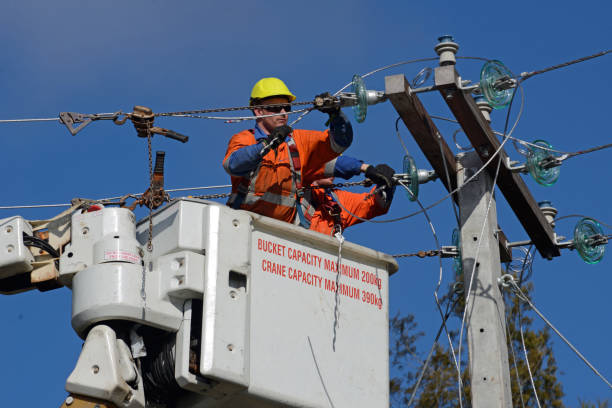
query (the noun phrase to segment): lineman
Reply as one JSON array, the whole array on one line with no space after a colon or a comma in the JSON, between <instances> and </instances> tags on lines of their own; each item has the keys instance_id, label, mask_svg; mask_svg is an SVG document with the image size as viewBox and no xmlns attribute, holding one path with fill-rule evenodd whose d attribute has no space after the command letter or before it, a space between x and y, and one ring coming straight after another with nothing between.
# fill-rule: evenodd
<instances>
[{"instance_id":1,"label":"lineman","mask_svg":"<svg viewBox=\"0 0 612 408\"><path fill-rule=\"evenodd\" d=\"M236 209L243 209L288 222L300 223L300 218L296 217L297 207L301 199L302 187L324 177L326 163L334 159L350 145L353 137L352 126L338 107L327 107L319 109L330 115L329 130L319 131L292 129L287 125L287 113L292 109L289 103L297 99L279 78L263 78L254 85L251 95L250 104L253 108L255 116L286 113L282 115L257 118L254 129L245 130L236 134L230 139L223 163L224 168L232 177L232 194L227 204Z\"/></svg>"},{"instance_id":2,"label":"lineman","mask_svg":"<svg viewBox=\"0 0 612 408\"><path fill-rule=\"evenodd\" d=\"M333 182L333 177L317 180L313 184L322 188L307 190L301 203L300 211L308 222L305 226L311 230L330 235L338 232L342 233L347 227L363 222L363 219L370 219L388 212L395 190L395 184L393 180L394 170L386 164L380 164L374 167L347 156L340 156L334 162L327 165L336 167L335 174L347 179L361 171L377 185L368 193L354 193L329 187Z\"/></svg>"}]
</instances>

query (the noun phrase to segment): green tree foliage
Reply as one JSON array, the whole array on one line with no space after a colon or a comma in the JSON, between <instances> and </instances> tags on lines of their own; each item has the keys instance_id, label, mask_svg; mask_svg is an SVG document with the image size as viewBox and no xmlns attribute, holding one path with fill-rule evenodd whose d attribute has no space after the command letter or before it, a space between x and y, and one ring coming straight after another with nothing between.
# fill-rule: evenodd
<instances>
[{"instance_id":1,"label":"green tree foliage","mask_svg":"<svg viewBox=\"0 0 612 408\"><path fill-rule=\"evenodd\" d=\"M598 399L596 403L593 403L579 399L579 408L610 408L610 404L608 400L602 401Z\"/></svg>"},{"instance_id":2,"label":"green tree foliage","mask_svg":"<svg viewBox=\"0 0 612 408\"><path fill-rule=\"evenodd\" d=\"M507 309L508 348L513 406L537 407L538 406L531 382L524 351L527 350L527 358L539 400L541 406L560 408L564 406L562 402L563 392L562 386L557 377L557 366L552 347L549 327L538 329L534 327L529 307L512 294L506 294L505 299ZM530 298L533 291L533 283L527 283L521 288ZM521 335L521 325L523 329L524 349Z\"/></svg>"},{"instance_id":3,"label":"green tree foliage","mask_svg":"<svg viewBox=\"0 0 612 408\"><path fill-rule=\"evenodd\" d=\"M527 306L512 294L506 294L507 329L508 333L509 357L513 406L518 407L538 407L523 350L520 329L522 324L525 347L539 401L541 407L562 407L563 388L557 377L557 367L548 328L536 328ZM392 368L398 373L390 382L391 401L393 407L406 407L413 393L423 363L429 350L424 352L416 349L415 341L424 334L417 331L417 326L412 315L402 316L398 314L390 321L390 359ZM431 358L411 407L459 407L458 379L457 369L451 355L445 333L442 334L432 353ZM453 304L452 315L447 324L455 328L449 333L456 352L459 327L464 307L463 298ZM471 406L470 399L469 374L467 368L467 348L464 338L461 361L463 389L462 394L464 408ZM529 296L533 289L533 285L528 283L523 285L524 292ZM442 299L447 305L452 299Z\"/></svg>"}]
</instances>

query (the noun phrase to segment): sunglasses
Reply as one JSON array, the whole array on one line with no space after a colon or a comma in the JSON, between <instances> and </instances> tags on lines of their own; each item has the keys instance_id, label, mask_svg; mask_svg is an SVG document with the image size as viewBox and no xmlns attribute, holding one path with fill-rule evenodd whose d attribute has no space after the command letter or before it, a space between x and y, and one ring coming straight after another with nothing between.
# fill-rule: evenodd
<instances>
[{"instance_id":1,"label":"sunglasses","mask_svg":"<svg viewBox=\"0 0 612 408\"><path fill-rule=\"evenodd\" d=\"M276 113L280 113L284 108L285 112L291 112L291 105L282 105L280 106L276 106L264 107L263 109L269 112Z\"/></svg>"}]
</instances>

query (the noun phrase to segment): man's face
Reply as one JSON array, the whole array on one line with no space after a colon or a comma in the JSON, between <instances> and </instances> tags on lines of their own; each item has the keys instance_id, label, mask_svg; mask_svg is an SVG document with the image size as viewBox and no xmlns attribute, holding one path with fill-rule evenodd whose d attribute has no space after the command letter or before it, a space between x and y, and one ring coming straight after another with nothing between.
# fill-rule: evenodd
<instances>
[{"instance_id":1,"label":"man's face","mask_svg":"<svg viewBox=\"0 0 612 408\"><path fill-rule=\"evenodd\" d=\"M275 111L268 110L264 108L257 108L252 110L256 116L267 115L277 113L286 113L281 115L257 119L258 124L268 133L269 133L275 128L279 126L286 125L288 120L288 115L286 114L290 109L290 105L287 106L289 107L278 110L278 108L270 108ZM265 105L288 104L290 100L286 97L281 96L277 97L266 98L258 104Z\"/></svg>"}]
</instances>

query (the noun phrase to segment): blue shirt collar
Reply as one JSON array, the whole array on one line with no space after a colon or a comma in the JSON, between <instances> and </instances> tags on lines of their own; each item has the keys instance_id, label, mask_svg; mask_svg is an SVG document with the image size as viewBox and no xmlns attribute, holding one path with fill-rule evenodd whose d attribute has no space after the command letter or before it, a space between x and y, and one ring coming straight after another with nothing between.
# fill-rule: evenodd
<instances>
[{"instance_id":1,"label":"blue shirt collar","mask_svg":"<svg viewBox=\"0 0 612 408\"><path fill-rule=\"evenodd\" d=\"M268 134L267 136L260 127L259 124L255 124L257 125L254 128L254 135L256 140L262 139L263 138L267 138Z\"/></svg>"}]
</instances>

